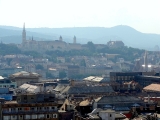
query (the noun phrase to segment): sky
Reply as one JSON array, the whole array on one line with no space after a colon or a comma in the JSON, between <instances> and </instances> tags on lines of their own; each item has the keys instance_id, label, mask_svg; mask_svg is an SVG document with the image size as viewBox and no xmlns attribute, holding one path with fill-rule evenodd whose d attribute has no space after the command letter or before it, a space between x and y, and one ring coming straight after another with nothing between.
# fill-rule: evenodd
<instances>
[{"instance_id":1,"label":"sky","mask_svg":"<svg viewBox=\"0 0 160 120\"><path fill-rule=\"evenodd\" d=\"M141 32L146 33L153 33L160 34L160 0L0 0L0 25L14 26L19 27L23 27L23 23L25 22L27 28L42 27L56 28L67 27L112 27L118 25L127 25L132 27Z\"/></svg>"}]
</instances>

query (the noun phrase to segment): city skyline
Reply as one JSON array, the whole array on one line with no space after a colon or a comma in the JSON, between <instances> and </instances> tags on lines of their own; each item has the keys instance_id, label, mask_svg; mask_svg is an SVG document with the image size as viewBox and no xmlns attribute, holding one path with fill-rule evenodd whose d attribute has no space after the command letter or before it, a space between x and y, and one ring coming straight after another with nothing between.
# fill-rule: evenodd
<instances>
[{"instance_id":1,"label":"city skyline","mask_svg":"<svg viewBox=\"0 0 160 120\"><path fill-rule=\"evenodd\" d=\"M47 27L51 28L74 27L111 27L119 25L127 25L134 28L139 31L145 33L153 33L160 34L160 22L159 24L160 17L157 12L160 11L159 5L160 1L158 0L154 0L154 2L150 0L147 1L143 0L140 1L136 0L132 1L122 0L121 1L115 0L110 1L102 0L101 1L95 0L86 0L88 1L80 0L82 1L68 0L69 1L61 0L58 1L54 0L47 0L47 2L44 0L13 0L15 1L9 0L0 0L0 14L1 16L0 25L4 25L11 26L21 27L24 22L27 24L26 28L30 28Z\"/></svg>"}]
</instances>

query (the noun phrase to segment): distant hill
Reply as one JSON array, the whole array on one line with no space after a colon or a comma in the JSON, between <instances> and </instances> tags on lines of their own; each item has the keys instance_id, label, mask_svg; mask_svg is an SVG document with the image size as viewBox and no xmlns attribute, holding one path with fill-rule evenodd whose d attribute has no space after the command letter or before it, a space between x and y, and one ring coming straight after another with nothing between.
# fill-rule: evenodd
<instances>
[{"instance_id":1,"label":"distant hill","mask_svg":"<svg viewBox=\"0 0 160 120\"><path fill-rule=\"evenodd\" d=\"M35 39L40 40L53 40L58 39L60 35L62 36L64 41L72 43L74 34L77 38L77 42L82 44L86 44L89 41L91 41L96 44L106 44L108 41L113 40L121 40L123 41L125 45L137 48L149 49L153 49L155 45L160 45L160 35L158 34L152 34L142 33L128 26L120 25L119 26L111 27L112 28L96 27L85 27L65 28L26 28L27 32L27 36L30 37L34 36ZM21 38L22 28L15 27L9 26L0 26L0 33L1 41L3 41L5 43L13 43L13 42L17 43L21 43Z\"/></svg>"}]
</instances>

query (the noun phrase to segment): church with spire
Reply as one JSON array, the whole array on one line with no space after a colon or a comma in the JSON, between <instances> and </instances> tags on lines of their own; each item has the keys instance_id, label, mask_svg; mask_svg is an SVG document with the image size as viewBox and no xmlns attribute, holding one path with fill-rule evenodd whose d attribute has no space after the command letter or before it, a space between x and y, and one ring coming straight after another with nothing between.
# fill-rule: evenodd
<instances>
[{"instance_id":1,"label":"church with spire","mask_svg":"<svg viewBox=\"0 0 160 120\"><path fill-rule=\"evenodd\" d=\"M145 51L144 60L144 71L147 72L148 72L148 60L147 51Z\"/></svg>"},{"instance_id":2,"label":"church with spire","mask_svg":"<svg viewBox=\"0 0 160 120\"><path fill-rule=\"evenodd\" d=\"M25 44L26 38L26 33L25 26L25 22L23 26L22 37L22 44Z\"/></svg>"},{"instance_id":3,"label":"church with spire","mask_svg":"<svg viewBox=\"0 0 160 120\"><path fill-rule=\"evenodd\" d=\"M63 51L66 50L78 49L82 49L81 46L81 44L77 44L76 41L76 36L74 36L73 41L73 43L66 43L65 40L64 42L62 37L60 34L59 40L43 41L38 41L34 40L33 36L32 35L31 39L27 40L27 36L26 31L25 24L24 22L22 33L22 42L20 46L19 47L21 50L26 51L35 51L33 50L38 51L36 50L40 51L53 50L59 50Z\"/></svg>"},{"instance_id":4,"label":"church with spire","mask_svg":"<svg viewBox=\"0 0 160 120\"><path fill-rule=\"evenodd\" d=\"M135 62L135 66L134 66L132 71L135 72L143 72L141 71L145 72L149 72L153 70L152 69L153 65L150 64L149 66L148 61L148 54L146 50L142 58L136 60Z\"/></svg>"}]
</instances>

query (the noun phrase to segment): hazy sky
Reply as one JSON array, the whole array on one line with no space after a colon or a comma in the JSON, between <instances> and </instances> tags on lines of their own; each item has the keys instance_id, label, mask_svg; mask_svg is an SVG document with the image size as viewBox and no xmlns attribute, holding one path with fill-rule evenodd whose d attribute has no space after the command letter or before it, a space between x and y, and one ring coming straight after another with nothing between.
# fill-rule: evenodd
<instances>
[{"instance_id":1,"label":"hazy sky","mask_svg":"<svg viewBox=\"0 0 160 120\"><path fill-rule=\"evenodd\" d=\"M0 25L6 25L13 26L22 27L24 22L26 23L26 27L86 27L91 26L98 27L96 26L105 27L110 27L118 25L128 25L142 32L149 33L156 33L160 34L160 0L0 0Z\"/></svg>"}]
</instances>

